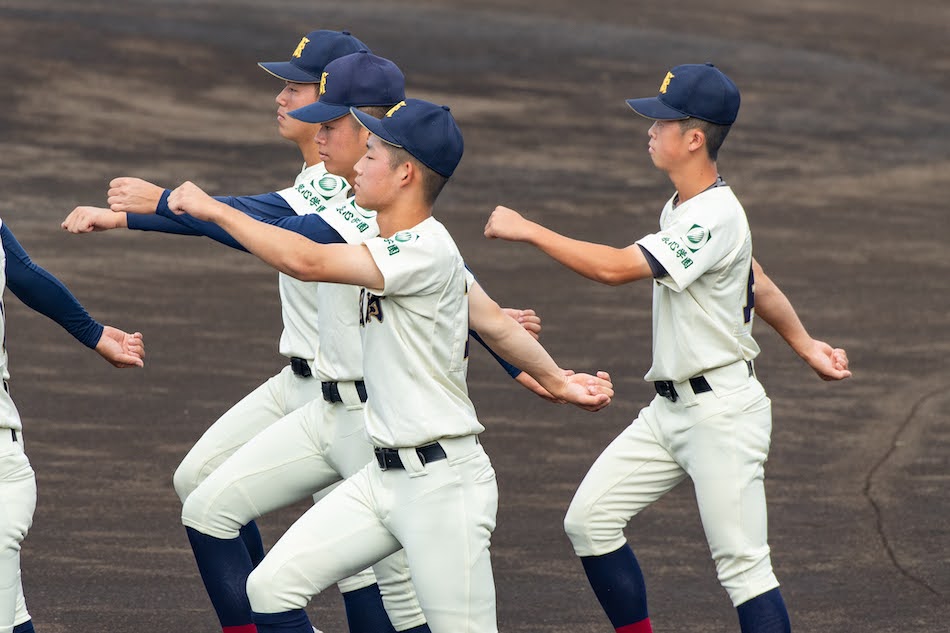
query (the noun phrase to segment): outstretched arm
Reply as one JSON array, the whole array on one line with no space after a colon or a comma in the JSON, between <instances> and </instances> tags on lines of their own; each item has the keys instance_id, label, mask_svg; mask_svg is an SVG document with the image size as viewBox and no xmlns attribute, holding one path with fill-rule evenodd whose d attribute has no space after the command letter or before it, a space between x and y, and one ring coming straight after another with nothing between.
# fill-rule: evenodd
<instances>
[{"instance_id":1,"label":"outstretched arm","mask_svg":"<svg viewBox=\"0 0 950 633\"><path fill-rule=\"evenodd\" d=\"M572 239L557 233L525 218L511 209L499 205L490 217L484 231L485 236L491 239L525 242L533 245L563 265L583 276L608 285L618 285L641 279L652 277L652 271L646 258L638 246L633 245L620 249L604 245Z\"/></svg>"},{"instance_id":2,"label":"outstretched arm","mask_svg":"<svg viewBox=\"0 0 950 633\"><path fill-rule=\"evenodd\" d=\"M753 272L755 284L755 313L774 329L805 362L825 381L841 380L851 376L848 366L848 360L845 350L832 347L826 343L812 338L808 333L787 297L766 274L758 262L753 259Z\"/></svg>"},{"instance_id":3,"label":"outstretched arm","mask_svg":"<svg viewBox=\"0 0 950 633\"><path fill-rule=\"evenodd\" d=\"M209 196L192 183L186 182L174 191L169 198L169 208L177 214L187 213L200 220L217 224L249 251L279 271L304 281L324 281L356 285L372 288L381 288L385 280L365 245L335 244L320 244L299 234L271 224L260 222Z\"/></svg>"},{"instance_id":4,"label":"outstretched arm","mask_svg":"<svg viewBox=\"0 0 950 633\"><path fill-rule=\"evenodd\" d=\"M539 342L503 312L499 306L476 284L469 291L469 312L470 324L486 341L492 348L533 377L554 399L569 402L587 410L596 411L608 405L613 394L608 374L600 371L596 377L585 374L570 374L559 368Z\"/></svg>"},{"instance_id":5,"label":"outstretched arm","mask_svg":"<svg viewBox=\"0 0 950 633\"><path fill-rule=\"evenodd\" d=\"M88 347L94 349L109 362L118 367L143 366L144 346L141 333L129 334L110 326L103 326L93 319L69 290L54 276L33 262L5 223L0 228L0 235L6 258L6 271L7 285L16 297L32 309L55 321L75 338Z\"/></svg>"}]
</instances>

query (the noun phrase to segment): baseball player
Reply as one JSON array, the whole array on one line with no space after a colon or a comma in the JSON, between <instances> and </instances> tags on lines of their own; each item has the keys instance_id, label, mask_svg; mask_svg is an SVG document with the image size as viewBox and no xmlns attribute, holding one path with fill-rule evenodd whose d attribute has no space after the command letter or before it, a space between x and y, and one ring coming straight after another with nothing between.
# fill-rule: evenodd
<instances>
[{"instance_id":1,"label":"baseball player","mask_svg":"<svg viewBox=\"0 0 950 633\"><path fill-rule=\"evenodd\" d=\"M283 327L278 349L289 361L288 366L245 397L210 426L186 456L174 475L174 486L183 504L200 483L248 440L307 403L324 399L321 381L315 377L315 361L319 348L316 287L282 274L278 278ZM305 163L293 186L281 192L252 196L221 198L237 208L265 220L313 213L319 207L342 203L347 185L342 179L327 173L313 143L314 127L287 116L288 111L310 104L317 99L320 79L327 64L334 59L368 47L346 31L317 30L309 33L298 42L288 62L260 62L264 70L286 82L277 98L277 122L280 135L298 145ZM79 206L63 221L63 228L75 233L123 228L202 236L202 230L161 215L134 215L125 211L153 212L166 206L168 191L138 178L118 178L111 183L108 200L113 210ZM393 630L383 606L373 573L369 570L339 583L352 633ZM250 624L250 614L243 591L233 592L211 573L202 576L223 630L240 633ZM234 556L243 566L257 564L265 551L255 521L242 527ZM324 222L315 228L325 241L343 241L335 226ZM208 235L236 247L234 241L213 233ZM194 534L188 533L191 546L201 548Z\"/></svg>"},{"instance_id":2,"label":"baseball player","mask_svg":"<svg viewBox=\"0 0 950 633\"><path fill-rule=\"evenodd\" d=\"M354 109L350 110L370 132L365 154L356 165L355 194L359 206L376 209L381 236L359 245L317 245L300 235L269 226L262 227L186 182L171 194L170 207L218 224L251 251L278 269L302 278L361 285L358 306L364 346L364 374L369 397L365 412L366 430L377 458L325 497L294 524L248 578L247 589L259 633L311 631L304 607L310 598L347 574L404 547L420 603L432 630L440 633L496 632L494 590L488 549L497 507L497 490L493 468L476 436L482 431L466 389L468 321L499 353L527 371L554 396L594 411L609 404L612 388L603 393L592 387L593 375L566 375L532 337L485 297L478 286L468 287L464 265L452 238L431 213L433 203L462 157L462 136L447 107L408 98L395 106L381 120Z\"/></svg>"},{"instance_id":3,"label":"baseball player","mask_svg":"<svg viewBox=\"0 0 950 633\"><path fill-rule=\"evenodd\" d=\"M280 418L225 461L183 500L183 518L202 576L224 629L246 626L251 620L243 592L244 581L253 564L237 535L258 516L284 506L349 475L373 457L362 437L362 367L356 323L340 316L338 306L356 302L346 297L356 289L334 284L303 284L282 275L281 282L313 289L314 309L291 322L308 322L316 331L311 338L314 376L322 383L322 396ZM309 125L311 143L295 134L308 160L319 160L318 170L306 169L293 188L266 196L221 199L263 221L287 226L319 242L361 241L376 232L375 215L360 208L344 195L349 185L338 175L348 176L365 144L356 137L343 144L335 143L328 155L325 142L320 152L312 152L313 127ZM231 238L212 225L172 214L167 208L167 193L138 179L120 179L110 192L110 202L128 211L162 214L157 220L140 220L137 216L86 207L77 208L63 225L74 232L113 228L115 224L150 228L168 220L183 224L179 232L206 235L240 248ZM322 75L321 90L329 85L328 97L334 99L351 83L361 92L341 97L345 105L336 104L349 120L349 106L391 105L403 97L403 75L394 64L365 52L331 61ZM384 563L388 581L383 588L386 607L397 631L426 626L406 580L405 564L395 560ZM381 609L369 609L368 596L357 609L353 591L342 586L351 630L382 630ZM509 311L536 335L540 323L532 311ZM547 397L547 393L528 375L507 365L509 372L525 386ZM283 135L295 128L286 110L280 116ZM317 136L340 138L330 122ZM358 77L362 82L340 83L337 78ZM220 420L206 435L222 425ZM370 589L358 588L361 596Z\"/></svg>"},{"instance_id":4,"label":"baseball player","mask_svg":"<svg viewBox=\"0 0 950 633\"><path fill-rule=\"evenodd\" d=\"M649 152L654 165L668 175L677 190L661 210L660 230L623 249L569 239L500 206L486 225L486 237L528 242L579 274L612 285L653 278L653 364L645 378L654 382L658 395L599 457L580 485L565 517L565 527L594 591L616 631L626 633L651 632L643 575L622 531L631 518L686 478L692 478L703 525L720 581L737 609L742 633L790 632L789 618L772 569L766 531L766 507L763 479L770 441L771 404L755 375L753 361L760 350L751 334L754 311L764 307L769 322L825 380L850 377L846 353L809 337L786 299L753 260L751 236L744 210L716 168L718 151L738 113L740 97L735 84L712 64L679 65L666 74L657 97L627 100L632 110L654 122L649 131Z\"/></svg>"},{"instance_id":5,"label":"baseball player","mask_svg":"<svg viewBox=\"0 0 950 633\"><path fill-rule=\"evenodd\" d=\"M36 502L36 484L33 470L25 453L21 419L10 394L6 345L0 348L0 374L4 383L0 393L0 633L31 633L35 630L23 596L19 563L21 544L31 525ZM62 283L44 269L33 263L8 226L0 220L0 240L2 244L0 255L0 296L6 286L27 306L52 319L83 344L93 349L110 363L119 368L142 367L145 351L142 336L139 332L131 334L96 322ZM3 304L0 300L0 340L6 341L6 333Z\"/></svg>"}]
</instances>

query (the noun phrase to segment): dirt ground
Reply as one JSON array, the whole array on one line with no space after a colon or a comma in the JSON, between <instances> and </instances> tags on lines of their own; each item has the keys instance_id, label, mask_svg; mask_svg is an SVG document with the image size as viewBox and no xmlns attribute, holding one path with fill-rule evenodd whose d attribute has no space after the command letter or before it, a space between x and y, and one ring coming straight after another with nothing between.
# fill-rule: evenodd
<instances>
[{"instance_id":1,"label":"dirt ground","mask_svg":"<svg viewBox=\"0 0 950 633\"><path fill-rule=\"evenodd\" d=\"M38 632L164 630L210 632L218 629L185 539L170 476L192 443L218 415L283 365L275 350L280 327L275 273L252 257L192 238L121 232L76 237L60 231L59 223L76 204L103 204L109 178L134 174L172 187L189 178L215 193L252 194L286 187L301 165L295 149L276 135L273 98L281 86L254 62L287 59L301 35L315 28L347 28L405 70L412 95L451 104L466 136L466 157L436 208L485 288L503 304L535 307L544 318L543 341L564 367L611 370L618 392L612 407L596 415L544 403L514 386L484 353L474 353L469 373L472 397L487 428L483 440L498 472L501 501L493 549L501 631L590 633L610 630L560 527L573 491L595 457L653 395L643 377L650 359L650 285L607 288L565 272L531 248L483 240L480 230L495 204L506 203L574 236L624 246L654 229L670 184L649 164L645 122L628 111L623 98L653 95L669 66L712 60L734 78L742 91L743 107L718 164L748 210L758 259L789 296L813 335L848 349L855 377L844 383L824 384L762 322L755 327L763 352L756 365L774 404L773 444L767 474L773 559L797 632L945 632L950 621L950 366L950 263L946 210L950 192L950 8L933 0L806 0L683 0L677 3L491 1L333 2L0 0L0 75L3 85L0 215L37 262L65 281L98 320L145 333L149 355L144 371L116 371L6 293L11 386L24 421L27 447L39 483L38 509L23 551L23 579ZM655 630L674 633L737 631L735 612L717 582L688 482L632 522L627 535L644 568ZM313 623L328 633L346 631L338 592L332 589L312 602ZM306 506L302 503L260 521L270 545Z\"/></svg>"}]
</instances>

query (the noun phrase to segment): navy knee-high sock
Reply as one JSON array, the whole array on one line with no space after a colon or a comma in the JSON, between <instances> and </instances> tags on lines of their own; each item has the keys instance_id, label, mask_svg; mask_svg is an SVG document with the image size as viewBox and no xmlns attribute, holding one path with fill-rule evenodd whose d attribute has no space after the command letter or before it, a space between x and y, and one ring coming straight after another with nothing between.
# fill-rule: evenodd
<instances>
[{"instance_id":1,"label":"navy knee-high sock","mask_svg":"<svg viewBox=\"0 0 950 633\"><path fill-rule=\"evenodd\" d=\"M607 616L617 633L653 633L648 614L645 583L640 567L632 550L627 544L613 552L600 556L581 557L581 561L592 588Z\"/></svg>"},{"instance_id":2,"label":"navy knee-high sock","mask_svg":"<svg viewBox=\"0 0 950 633\"><path fill-rule=\"evenodd\" d=\"M784 601L778 588L775 588L752 599L738 606L737 609L742 633L790 633L791 629L789 617Z\"/></svg>"},{"instance_id":3,"label":"navy knee-high sock","mask_svg":"<svg viewBox=\"0 0 950 633\"><path fill-rule=\"evenodd\" d=\"M33 625L32 620L28 620L25 622L15 626L12 633L34 633L35 631Z\"/></svg>"},{"instance_id":4,"label":"navy knee-high sock","mask_svg":"<svg viewBox=\"0 0 950 633\"><path fill-rule=\"evenodd\" d=\"M257 633L313 633L313 628L303 608L291 611L272 614L253 613L253 621L257 628Z\"/></svg>"},{"instance_id":5,"label":"navy knee-high sock","mask_svg":"<svg viewBox=\"0 0 950 633\"><path fill-rule=\"evenodd\" d=\"M343 593L343 597L349 633L396 633L385 610L378 585L374 583L369 586Z\"/></svg>"},{"instance_id":6,"label":"navy knee-high sock","mask_svg":"<svg viewBox=\"0 0 950 633\"><path fill-rule=\"evenodd\" d=\"M252 521L241 528L240 533L241 538L245 545L249 554L253 567L255 567L263 560L265 553L261 535L256 522Z\"/></svg>"},{"instance_id":7,"label":"navy knee-high sock","mask_svg":"<svg viewBox=\"0 0 950 633\"><path fill-rule=\"evenodd\" d=\"M225 633L254 633L249 602L246 592L246 581L253 568L246 546L240 537L232 539L220 539L203 534L186 526L186 531L195 557L202 580Z\"/></svg>"},{"instance_id":8,"label":"navy knee-high sock","mask_svg":"<svg viewBox=\"0 0 950 633\"><path fill-rule=\"evenodd\" d=\"M344 601L349 633L396 633L385 609L378 585L374 584L369 586L342 594ZM398 633L432 633L426 623L400 632Z\"/></svg>"}]
</instances>

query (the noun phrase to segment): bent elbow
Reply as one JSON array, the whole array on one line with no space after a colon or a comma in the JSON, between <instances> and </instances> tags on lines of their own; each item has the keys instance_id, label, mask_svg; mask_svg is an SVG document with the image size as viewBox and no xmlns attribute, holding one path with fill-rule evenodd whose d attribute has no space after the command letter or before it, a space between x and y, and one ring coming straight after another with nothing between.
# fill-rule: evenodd
<instances>
[{"instance_id":1,"label":"bent elbow","mask_svg":"<svg viewBox=\"0 0 950 633\"><path fill-rule=\"evenodd\" d=\"M294 258L285 262L283 269L286 274L298 280L308 282L322 280L321 273L323 272L318 265L304 259L298 258Z\"/></svg>"},{"instance_id":2,"label":"bent elbow","mask_svg":"<svg viewBox=\"0 0 950 633\"><path fill-rule=\"evenodd\" d=\"M603 268L597 271L594 280L609 286L617 286L622 285L636 279L636 277L632 277L629 270Z\"/></svg>"}]
</instances>

